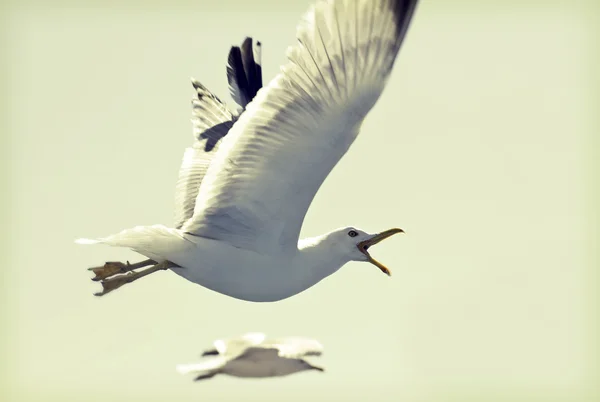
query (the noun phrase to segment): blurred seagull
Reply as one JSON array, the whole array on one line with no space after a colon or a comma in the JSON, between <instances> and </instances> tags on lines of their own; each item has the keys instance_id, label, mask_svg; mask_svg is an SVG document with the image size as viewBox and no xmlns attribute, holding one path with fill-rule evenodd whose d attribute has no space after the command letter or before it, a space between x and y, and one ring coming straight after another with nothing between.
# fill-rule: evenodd
<instances>
[{"instance_id":1,"label":"blurred seagull","mask_svg":"<svg viewBox=\"0 0 600 402\"><path fill-rule=\"evenodd\" d=\"M261 44L248 37L240 47L233 47L229 54L227 70L231 93L241 112L233 113L203 85L192 80L198 96L193 101L194 144L185 151L176 188L176 223L174 229L161 225L135 227L107 237L94 240L78 239L79 244L101 243L131 249L149 258L136 264L108 262L103 266L91 268L103 286L102 295L153 272L168 269L193 282L231 297L254 302L278 301L302 292L338 270L349 261L368 261L389 275L391 271L369 255L368 248L403 230L396 228L373 234L348 226L313 238L298 239L306 212L323 181L357 137L363 121L380 96L386 84L415 10L417 0L321 0L312 7L297 26L297 43L287 50L288 62L282 66L279 74L263 89L260 61Z\"/></svg>"},{"instance_id":2,"label":"blurred seagull","mask_svg":"<svg viewBox=\"0 0 600 402\"><path fill-rule=\"evenodd\" d=\"M218 340L214 342L214 348L206 351L201 355L207 359L199 363L177 365L175 369L182 374L192 373L196 375L195 381L203 380L211 378L218 374L226 374L231 376L249 378L279 377L303 371L312 370L323 372L323 368L315 366L303 359L308 356L321 356L324 347L316 340L298 337L291 337L269 340L261 333L249 333L240 337L227 340Z\"/></svg>"}]
</instances>

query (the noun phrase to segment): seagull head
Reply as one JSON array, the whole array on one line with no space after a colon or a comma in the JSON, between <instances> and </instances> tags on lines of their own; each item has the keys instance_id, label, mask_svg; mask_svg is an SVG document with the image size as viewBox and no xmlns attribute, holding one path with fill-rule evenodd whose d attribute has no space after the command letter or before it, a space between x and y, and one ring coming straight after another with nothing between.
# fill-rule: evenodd
<instances>
[{"instance_id":1,"label":"seagull head","mask_svg":"<svg viewBox=\"0 0 600 402\"><path fill-rule=\"evenodd\" d=\"M341 251L351 260L368 262L376 266L384 273L390 276L391 272L387 267L372 257L368 251L370 247L397 233L404 233L403 229L394 228L375 234L370 234L354 227L348 227L336 230L333 234L335 238L337 246L342 249Z\"/></svg>"}]
</instances>

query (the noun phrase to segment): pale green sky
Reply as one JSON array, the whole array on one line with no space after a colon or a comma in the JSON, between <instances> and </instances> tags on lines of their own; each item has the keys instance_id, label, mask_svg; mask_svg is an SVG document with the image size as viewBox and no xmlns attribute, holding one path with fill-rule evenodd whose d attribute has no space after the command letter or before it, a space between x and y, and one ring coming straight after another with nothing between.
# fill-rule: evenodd
<instances>
[{"instance_id":1,"label":"pale green sky","mask_svg":"<svg viewBox=\"0 0 600 402\"><path fill-rule=\"evenodd\" d=\"M99 289L85 269L108 260L140 259L129 250L74 245L75 237L106 235L131 226L158 223L171 224L175 181L184 148L191 143L191 75L228 100L225 65L228 48L250 34L263 42L263 71L266 82L274 76L309 0L292 0L267 8L266 1L236 11L237 0L220 0L217 12L212 1L200 0L189 6L137 8L11 8L8 17L8 109L11 222L7 338L8 401L208 401L278 401L315 400L442 401L458 395L507 395L507 401L525 395L575 401L590 375L590 264L586 242L586 140L591 133L588 52L591 42L583 10L563 7L520 8L513 5L472 8L424 1L419 8L386 91L365 122L360 137L317 194L302 231L307 237L349 224L373 232L398 225L408 232L378 245L372 253L392 269L391 280L368 264L352 263L333 276L296 297L273 304L247 303L219 295L168 273L158 273L99 300L91 294ZM198 385L174 372L175 364L191 361L215 338L259 330L274 336L300 335L318 338L326 347L321 363L327 373L305 373L282 379L254 381L220 378Z\"/></svg>"}]
</instances>

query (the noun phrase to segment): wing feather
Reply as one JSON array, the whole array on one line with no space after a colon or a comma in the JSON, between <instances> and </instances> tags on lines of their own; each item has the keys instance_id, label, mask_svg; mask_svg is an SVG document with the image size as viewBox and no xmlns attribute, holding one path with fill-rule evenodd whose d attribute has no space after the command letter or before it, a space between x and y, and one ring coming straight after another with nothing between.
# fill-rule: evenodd
<instances>
[{"instance_id":1,"label":"wing feather","mask_svg":"<svg viewBox=\"0 0 600 402\"><path fill-rule=\"evenodd\" d=\"M193 117L192 117L194 140L193 146L186 149L180 166L175 195L175 228L180 228L192 217L199 188L203 178L207 171L213 156L216 152L221 139L227 134L233 125L233 115L219 99L198 81L191 80L197 94L197 98L192 100Z\"/></svg>"},{"instance_id":2,"label":"wing feather","mask_svg":"<svg viewBox=\"0 0 600 402\"><path fill-rule=\"evenodd\" d=\"M198 97L192 101L193 113L192 121L193 125L194 142L192 146L186 149L183 157L176 186L175 209L175 227L180 228L192 217L199 188L203 179L223 137L228 133L236 118L221 100L195 79L191 80ZM232 47L228 59L227 75L232 96L241 107L243 111L247 104L252 101L257 92L262 86L262 73L260 64L261 46L260 41L253 47L251 38L247 36L241 47Z\"/></svg>"},{"instance_id":3,"label":"wing feather","mask_svg":"<svg viewBox=\"0 0 600 402\"><path fill-rule=\"evenodd\" d=\"M284 338L281 338L265 344L265 347L276 347L279 351L279 356L286 358L293 358L295 359L310 356L321 356L324 349L322 344L316 340L302 337L288 337Z\"/></svg>"},{"instance_id":4,"label":"wing feather","mask_svg":"<svg viewBox=\"0 0 600 402\"><path fill-rule=\"evenodd\" d=\"M418 0L322 0L312 7L297 26L297 45L287 49L288 62L266 88L261 90L236 122L217 153L199 190L193 216L182 229L193 234L228 242L234 246L262 252L295 250L303 220L312 199L326 177L356 138L363 120L383 91Z\"/></svg>"},{"instance_id":5,"label":"wing feather","mask_svg":"<svg viewBox=\"0 0 600 402\"><path fill-rule=\"evenodd\" d=\"M246 37L241 46L232 46L228 58L227 75L230 93L235 102L243 109L251 102L262 85L261 50L261 44L258 40L253 47L253 38Z\"/></svg>"}]
</instances>

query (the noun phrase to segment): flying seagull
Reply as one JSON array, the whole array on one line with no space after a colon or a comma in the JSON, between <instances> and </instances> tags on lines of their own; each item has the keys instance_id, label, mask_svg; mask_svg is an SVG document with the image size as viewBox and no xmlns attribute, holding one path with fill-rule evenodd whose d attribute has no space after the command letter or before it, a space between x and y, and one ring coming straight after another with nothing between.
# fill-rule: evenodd
<instances>
[{"instance_id":1,"label":"flying seagull","mask_svg":"<svg viewBox=\"0 0 600 402\"><path fill-rule=\"evenodd\" d=\"M323 368L313 365L304 359L308 356L321 356L324 347L316 340L299 337L290 337L278 339L267 339L264 333L248 333L238 338L234 338L226 340L218 340L214 342L214 348L206 351L201 355L206 358L201 363L182 364L176 366L177 371L183 374L192 373L196 376L194 380L198 381L211 378L218 374L224 374L236 377L253 378L280 377L303 371L312 370L323 372Z\"/></svg>"},{"instance_id":2,"label":"flying seagull","mask_svg":"<svg viewBox=\"0 0 600 402\"><path fill-rule=\"evenodd\" d=\"M230 52L228 74L232 95L242 113L232 112L213 94L197 81L192 80L198 96L193 102L194 144L185 151L176 188L176 223L173 229L162 225L138 226L97 240L79 239L79 243L89 244L100 243L132 249L149 259L133 264L113 262L92 269L103 286L102 295L153 272L169 269L188 280L231 297L254 302L270 302L285 299L301 292L337 271L349 261L368 261L389 275L390 271L368 253L369 247L403 230L395 228L372 234L353 227L344 227L316 237L298 239L306 212L323 181L357 137L363 121L380 96L387 82L416 7L417 0L321 0L311 7L297 26L297 43L287 50L288 61L266 87L261 88L260 45L251 41Z\"/></svg>"}]
</instances>

